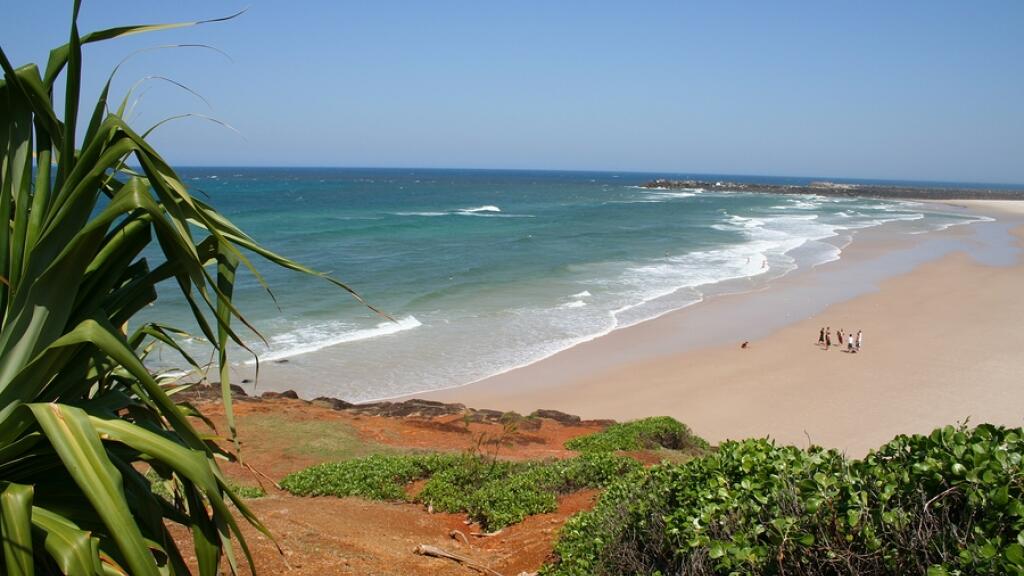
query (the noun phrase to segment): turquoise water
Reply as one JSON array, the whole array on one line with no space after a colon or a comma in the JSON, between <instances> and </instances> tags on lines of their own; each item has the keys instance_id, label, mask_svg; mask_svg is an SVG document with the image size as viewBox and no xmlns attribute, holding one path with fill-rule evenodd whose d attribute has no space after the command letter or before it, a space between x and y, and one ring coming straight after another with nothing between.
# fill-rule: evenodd
<instances>
[{"instance_id":1,"label":"turquoise water","mask_svg":"<svg viewBox=\"0 0 1024 576\"><path fill-rule=\"evenodd\" d=\"M645 190L638 185L663 174L447 170L194 168L180 171L186 182L267 247L340 278L398 321L386 322L323 281L263 265L259 266L277 297L276 305L251 277L242 277L235 300L268 341L248 338L262 362L286 363L320 379L318 389L349 400L365 400L459 385L523 365L602 334L690 305L736 281L764 282L795 270L836 260L855 230L887 225L904 234L917 234L970 222L973 218L914 202L771 195L698 190ZM148 314L190 329L185 303L168 288ZM153 361L156 368L171 368L180 364L166 349ZM233 356L243 374L254 361L240 350ZM194 339L186 345L198 353L205 345ZM773 179L779 182L805 182L801 179Z\"/></svg>"}]
</instances>

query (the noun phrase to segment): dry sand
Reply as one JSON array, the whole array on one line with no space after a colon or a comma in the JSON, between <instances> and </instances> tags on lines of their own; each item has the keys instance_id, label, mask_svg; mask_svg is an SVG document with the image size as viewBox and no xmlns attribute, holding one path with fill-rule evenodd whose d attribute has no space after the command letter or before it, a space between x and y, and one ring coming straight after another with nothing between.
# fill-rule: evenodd
<instances>
[{"instance_id":1,"label":"dry sand","mask_svg":"<svg viewBox=\"0 0 1024 576\"><path fill-rule=\"evenodd\" d=\"M538 363L464 387L418 396L479 406L528 412L539 407L559 409L591 418L625 419L668 414L686 423L708 440L769 436L781 442L804 446L811 442L860 456L899 433L925 433L938 426L965 420L1024 426L1024 265L988 266L959 251L882 281L875 291L816 309L807 287L829 282L828 270L780 280L761 292L723 296L572 348ZM864 330L864 350L854 355L835 348L826 352L815 344L820 327ZM1019 223L1024 202L955 202L954 204ZM730 342L682 352L672 352L683 332L703 334L708 341ZM758 324L758 311L788 319L784 325L747 337L742 326ZM886 249L867 242L842 260L868 262ZM751 340L748 349L738 347L743 339Z\"/></svg>"}]
</instances>

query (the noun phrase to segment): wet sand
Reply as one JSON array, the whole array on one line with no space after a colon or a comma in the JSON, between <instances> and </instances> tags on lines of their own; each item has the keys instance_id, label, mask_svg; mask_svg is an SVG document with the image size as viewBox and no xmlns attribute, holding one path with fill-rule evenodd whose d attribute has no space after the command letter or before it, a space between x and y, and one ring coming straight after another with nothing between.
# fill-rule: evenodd
<instances>
[{"instance_id":1,"label":"wet sand","mask_svg":"<svg viewBox=\"0 0 1024 576\"><path fill-rule=\"evenodd\" d=\"M840 261L780 279L759 291L721 296L648 322L613 332L531 365L466 386L415 396L527 413L539 407L558 409L592 418L627 419L653 415L673 415L710 441L763 436L803 446L811 442L859 455L900 433L927 432L935 427L966 420L1024 426L1024 269L1019 256L1024 220L1024 203L991 201L957 201L951 204L995 218L995 222L954 228L915 242L866 236L853 242ZM819 329L826 325L848 331L864 330L864 348L856 355L834 348L826 352L816 344Z\"/></svg>"}]
</instances>

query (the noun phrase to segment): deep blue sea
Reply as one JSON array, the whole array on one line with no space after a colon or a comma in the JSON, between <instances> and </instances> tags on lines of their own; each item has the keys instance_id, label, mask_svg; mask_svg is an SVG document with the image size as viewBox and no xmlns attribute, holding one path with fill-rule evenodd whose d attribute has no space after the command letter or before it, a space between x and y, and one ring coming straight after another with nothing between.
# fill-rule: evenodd
<instances>
[{"instance_id":1,"label":"deep blue sea","mask_svg":"<svg viewBox=\"0 0 1024 576\"><path fill-rule=\"evenodd\" d=\"M188 185L267 247L342 280L397 321L385 321L327 282L255 260L277 298L276 304L250 275L242 275L235 301L268 342L243 331L262 361L314 367L336 397L365 400L465 384L542 358L596 336L693 304L729 283L767 281L795 270L836 260L855 230L887 225L902 234L918 234L972 221L971 217L916 202L773 195L701 190L647 190L639 185L657 177L688 177L668 174L406 169L191 168L179 171ZM170 285L146 316L191 329L186 306ZM802 183L811 179L696 175L702 179ZM158 369L181 365L167 349L152 360ZM234 359L241 369L252 362L251 357L236 349ZM205 346L198 338L185 344L197 353Z\"/></svg>"}]
</instances>

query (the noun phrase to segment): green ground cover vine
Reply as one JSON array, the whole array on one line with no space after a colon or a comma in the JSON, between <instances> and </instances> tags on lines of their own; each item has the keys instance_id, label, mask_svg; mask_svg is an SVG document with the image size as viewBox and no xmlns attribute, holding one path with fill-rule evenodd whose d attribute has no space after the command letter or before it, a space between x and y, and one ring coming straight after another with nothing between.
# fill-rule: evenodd
<instances>
[{"instance_id":1,"label":"green ground cover vine","mask_svg":"<svg viewBox=\"0 0 1024 576\"><path fill-rule=\"evenodd\" d=\"M543 570L549 576L652 574L909 574L948 575L1024 573L1024 476L1021 465L1024 441L1023 431L982 424L975 429L947 426L928 435L899 436L861 460L848 460L836 451L777 446L765 439L723 443L715 453L678 466L665 464L634 472L631 476L609 486L594 510L575 516L564 526L556 550L558 561Z\"/></svg>"},{"instance_id":2,"label":"green ground cover vine","mask_svg":"<svg viewBox=\"0 0 1024 576\"><path fill-rule=\"evenodd\" d=\"M531 515L556 510L558 496L587 488L602 487L625 474L640 468L640 464L630 458L604 453L595 453L564 460L537 462L517 462L497 460L476 454L378 455L338 462L318 464L286 476L280 483L285 490L300 496L355 496L379 500L406 500L419 502L444 512L464 512L490 530L517 523ZM417 480L427 480L421 490L411 497L407 492L409 484Z\"/></svg>"}]
</instances>

